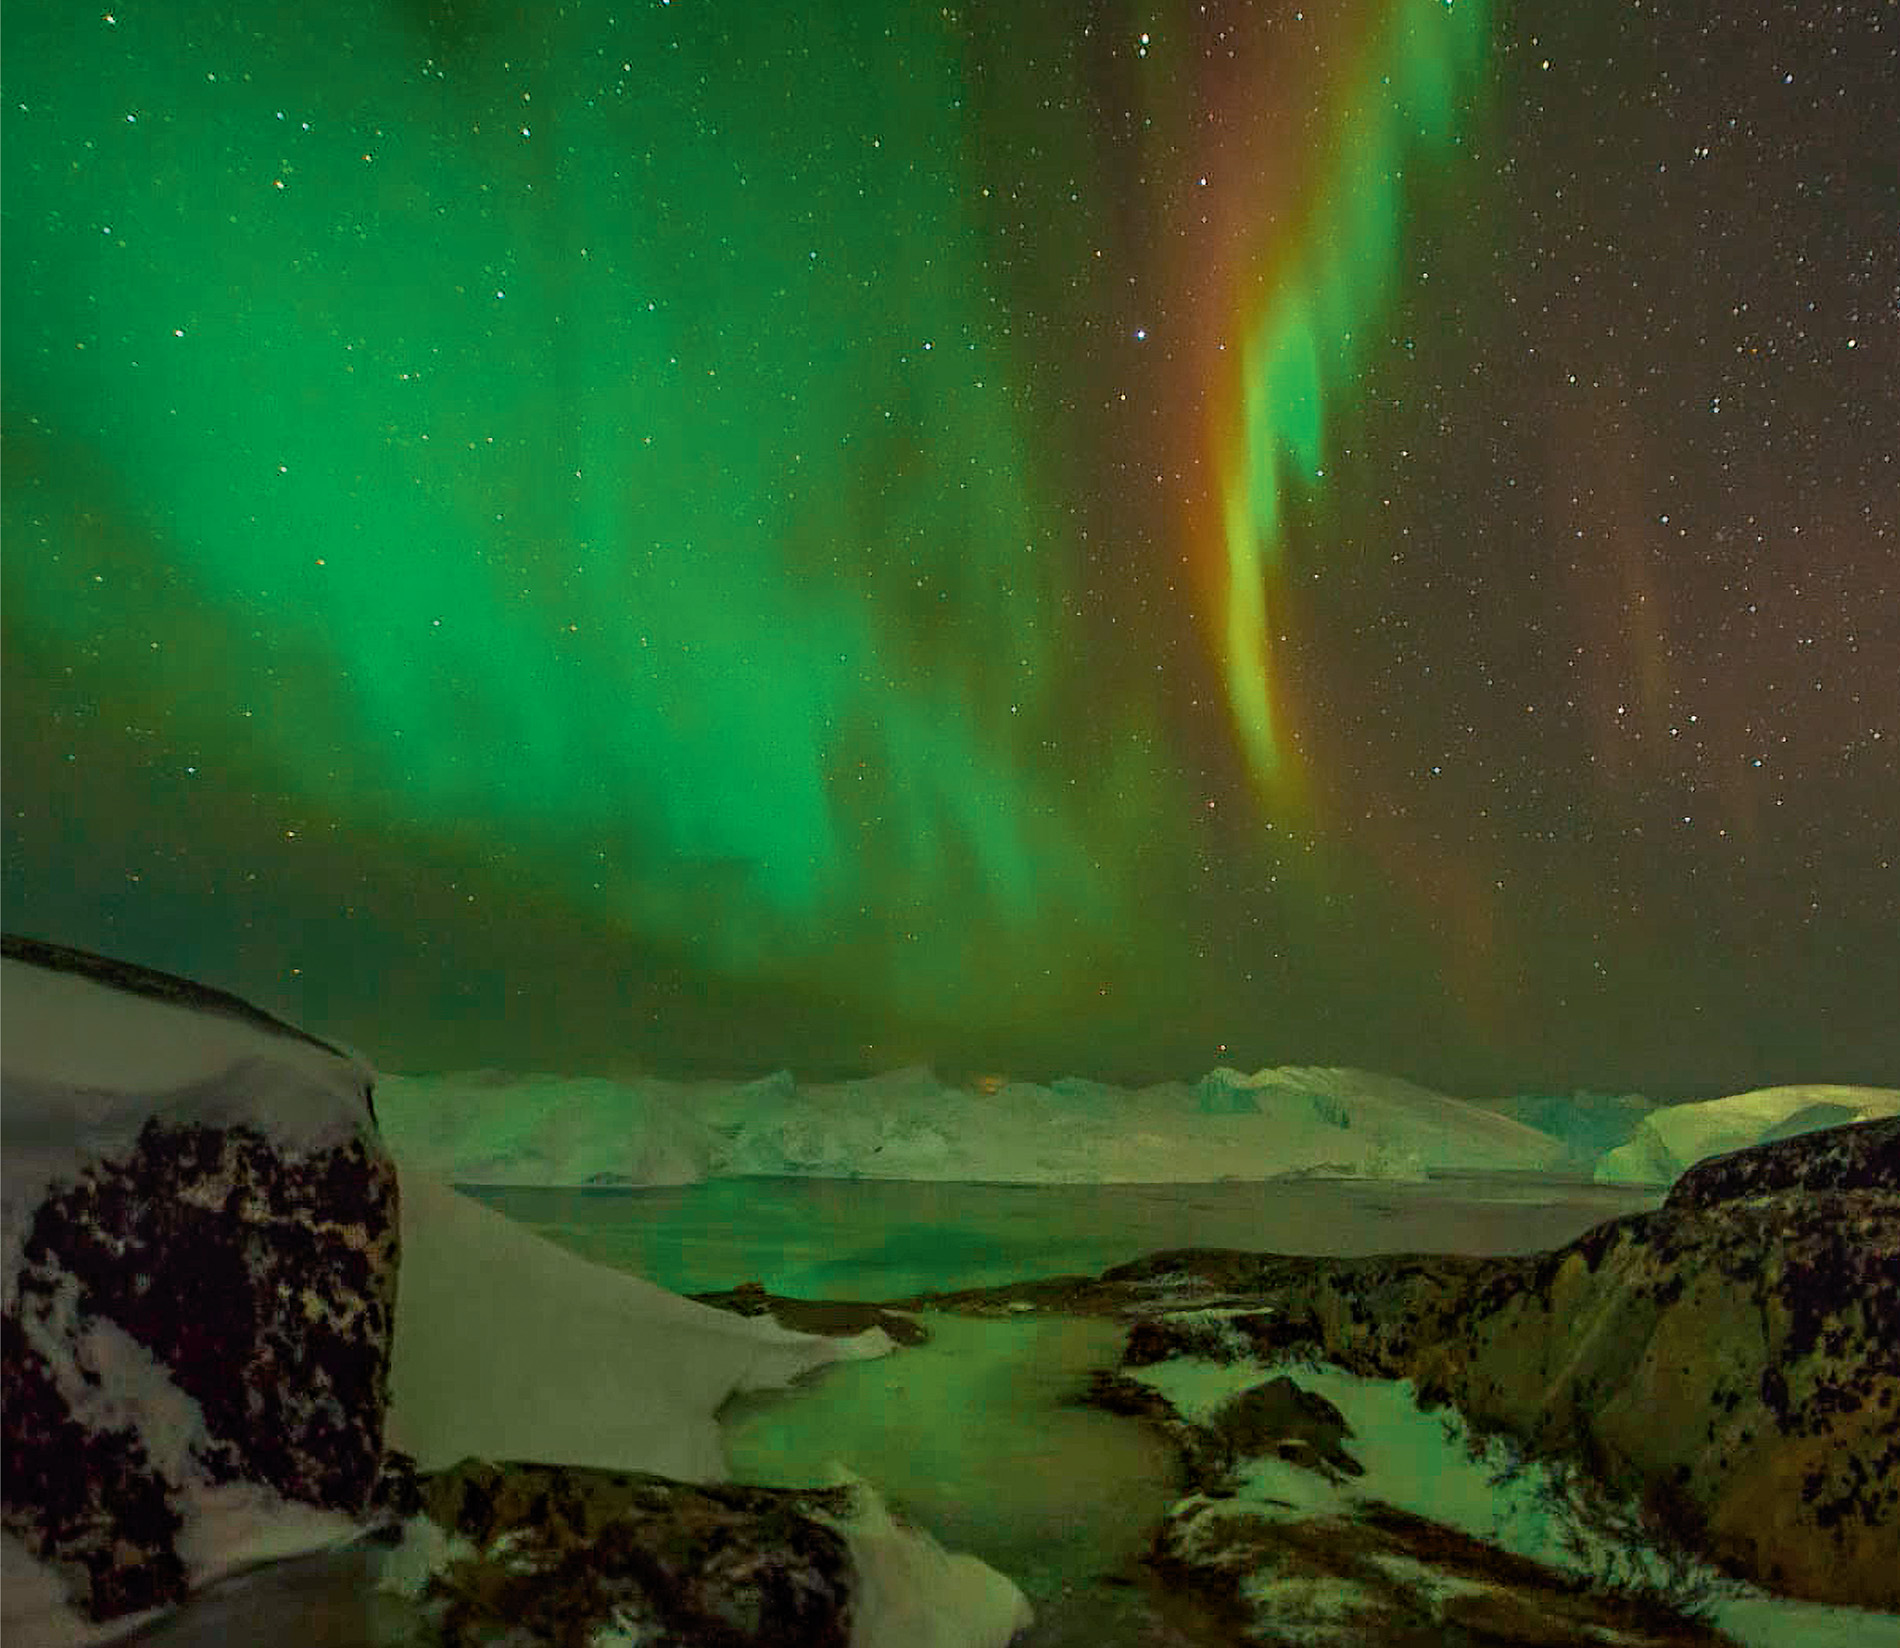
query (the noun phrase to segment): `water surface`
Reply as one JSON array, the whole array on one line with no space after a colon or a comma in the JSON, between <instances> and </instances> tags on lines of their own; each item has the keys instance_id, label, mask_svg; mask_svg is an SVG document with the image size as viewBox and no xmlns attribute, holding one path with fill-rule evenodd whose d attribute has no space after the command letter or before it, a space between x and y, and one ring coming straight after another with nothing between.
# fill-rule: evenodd
<instances>
[{"instance_id":1,"label":"water surface","mask_svg":"<svg viewBox=\"0 0 1900 1648\"><path fill-rule=\"evenodd\" d=\"M1309 1179L1202 1184L1020 1185L787 1177L720 1179L684 1186L620 1188L460 1187L502 1213L584 1256L688 1293L726 1289L748 1280L795 1297L875 1300L1101 1270L1145 1254L1190 1245L1338 1256L1410 1251L1495 1255L1531 1252L1561 1245L1603 1220L1660 1205L1661 1188L1614 1186L1520 1174L1433 1178L1425 1182Z\"/></svg>"}]
</instances>

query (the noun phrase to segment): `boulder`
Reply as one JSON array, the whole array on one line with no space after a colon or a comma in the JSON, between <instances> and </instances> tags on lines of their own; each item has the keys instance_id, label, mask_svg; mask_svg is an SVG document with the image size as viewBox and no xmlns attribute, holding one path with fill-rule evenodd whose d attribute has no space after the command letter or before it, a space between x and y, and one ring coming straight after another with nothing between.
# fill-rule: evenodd
<instances>
[{"instance_id":1,"label":"boulder","mask_svg":"<svg viewBox=\"0 0 1900 1648\"><path fill-rule=\"evenodd\" d=\"M1687 1171L1670 1190L1664 1208L1680 1214L1756 1197L1806 1192L1829 1193L1867 1192L1888 1198L1900 1196L1900 1115L1786 1136L1756 1147L1706 1159Z\"/></svg>"},{"instance_id":2,"label":"boulder","mask_svg":"<svg viewBox=\"0 0 1900 1648\"><path fill-rule=\"evenodd\" d=\"M589 1642L612 1630L642 1642L717 1643L728 1648L796 1643L814 1648L844 1648L850 1639L854 1577L848 1543L834 1524L850 1516L852 1488L788 1489L684 1484L650 1474L469 1460L424 1482L421 1502L430 1521L459 1541L452 1556L430 1576L422 1606L447 1648L514 1635L528 1642Z\"/></svg>"},{"instance_id":3,"label":"boulder","mask_svg":"<svg viewBox=\"0 0 1900 1648\"><path fill-rule=\"evenodd\" d=\"M52 1576L72 1609L96 1623L179 1601L190 1587L238 1563L329 1543L373 1512L383 1453L382 1425L395 1292L397 1180L374 1129L367 1067L219 992L55 946L8 939L4 965L4 1313L4 1528Z\"/></svg>"}]
</instances>

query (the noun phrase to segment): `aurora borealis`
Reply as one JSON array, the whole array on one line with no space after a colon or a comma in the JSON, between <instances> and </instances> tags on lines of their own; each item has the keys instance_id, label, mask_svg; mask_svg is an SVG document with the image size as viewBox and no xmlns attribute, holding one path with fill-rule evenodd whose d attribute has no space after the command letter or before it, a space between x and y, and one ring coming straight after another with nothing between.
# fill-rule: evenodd
<instances>
[{"instance_id":1,"label":"aurora borealis","mask_svg":"<svg viewBox=\"0 0 1900 1648\"><path fill-rule=\"evenodd\" d=\"M1900 1075L1900 155L1900 23L1891 7L1736 14L1379 0L1342 6L1057 4L1022 7L397 4L255 12L215 0L93 11L22 0L5 17L5 916L9 928L197 976L361 1047L390 1068L1003 1068L1127 1079L1278 1062L1357 1063L1473 1091L1544 1084L1701 1093L1768 1080L1891 1081Z\"/></svg>"}]
</instances>

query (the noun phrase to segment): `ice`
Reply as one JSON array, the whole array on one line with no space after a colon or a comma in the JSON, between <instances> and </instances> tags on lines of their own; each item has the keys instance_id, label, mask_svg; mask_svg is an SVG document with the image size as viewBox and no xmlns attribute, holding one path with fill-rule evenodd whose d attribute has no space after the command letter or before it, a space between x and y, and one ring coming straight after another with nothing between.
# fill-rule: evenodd
<instances>
[{"instance_id":1,"label":"ice","mask_svg":"<svg viewBox=\"0 0 1900 1648\"><path fill-rule=\"evenodd\" d=\"M1808 1083L1756 1089L1713 1100L1660 1108L1644 1118L1629 1142L1604 1154L1594 1172L1598 1182L1662 1184L1672 1181L1697 1161L1771 1140L1789 1133L1900 1114L1900 1089Z\"/></svg>"},{"instance_id":2,"label":"ice","mask_svg":"<svg viewBox=\"0 0 1900 1648\"><path fill-rule=\"evenodd\" d=\"M398 1158L453 1182L487 1184L684 1184L704 1179L721 1142L693 1112L688 1084L655 1080L636 1082L475 1071L432 1077L380 1076L377 1085L377 1109L384 1137Z\"/></svg>"},{"instance_id":3,"label":"ice","mask_svg":"<svg viewBox=\"0 0 1900 1648\"><path fill-rule=\"evenodd\" d=\"M515 1185L674 1184L721 1176L798 1176L1033 1184L1206 1182L1316 1173L1352 1177L1420 1179L1435 1171L1548 1171L1570 1159L1563 1142L1489 1109L1388 1076L1346 1068L1288 1067L1249 1073L1220 1069L1199 1080L1128 1089L1078 1078L1007 1082L993 1093L946 1084L921 1067L846 1082L805 1084L784 1073L749 1083L576 1080L484 1072L381 1079L377 1098L385 1136L399 1161L460 1182Z\"/></svg>"},{"instance_id":4,"label":"ice","mask_svg":"<svg viewBox=\"0 0 1900 1648\"><path fill-rule=\"evenodd\" d=\"M745 1482L789 1487L820 1481L827 1461L842 1460L950 1543L976 1553L1043 1597L1139 1560L1177 1489L1179 1465L1170 1446L1154 1430L1075 1401L1093 1370L1115 1366L1126 1328L1114 1321L1026 1312L997 1318L922 1313L929 1340L886 1360L841 1367L790 1395L748 1399L725 1416L726 1442L734 1473Z\"/></svg>"},{"instance_id":5,"label":"ice","mask_svg":"<svg viewBox=\"0 0 1900 1648\"><path fill-rule=\"evenodd\" d=\"M1396 1077L1351 1068L1286 1066L1250 1073L1218 1068L1197 1080L1129 1089L1079 1077L1003 1083L993 1091L948 1084L919 1066L845 1082L805 1084L786 1071L751 1082L628 1080L476 1072L381 1077L377 1091L384 1133L398 1159L459 1183L502 1185L675 1185L722 1177L779 1176L1035 1184L1199 1183L1296 1175L1419 1180L1441 1173L1576 1173L1606 1183L1667 1185L1696 1160L1795 1130L1900 1113L1900 1090L1824 1084L1764 1088L1701 1103L1657 1105L1635 1094L1505 1101L1496 1107L1452 1097Z\"/></svg>"}]
</instances>

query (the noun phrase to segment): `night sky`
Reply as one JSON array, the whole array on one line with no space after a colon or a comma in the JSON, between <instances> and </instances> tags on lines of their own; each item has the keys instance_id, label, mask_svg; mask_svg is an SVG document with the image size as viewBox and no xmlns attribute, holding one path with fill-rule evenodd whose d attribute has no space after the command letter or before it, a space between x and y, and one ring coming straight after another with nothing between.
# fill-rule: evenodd
<instances>
[{"instance_id":1,"label":"night sky","mask_svg":"<svg viewBox=\"0 0 1900 1648\"><path fill-rule=\"evenodd\" d=\"M207 981L360 1048L383 1067L831 1074L901 1065L1129 1080L1284 1062L1363 1064L1473 1095L1589 1086L1693 1097L1779 1080L1900 1082L1900 17L1896 5L1259 4L455 3L307 6L8 4L4 80L5 924Z\"/></svg>"}]
</instances>

